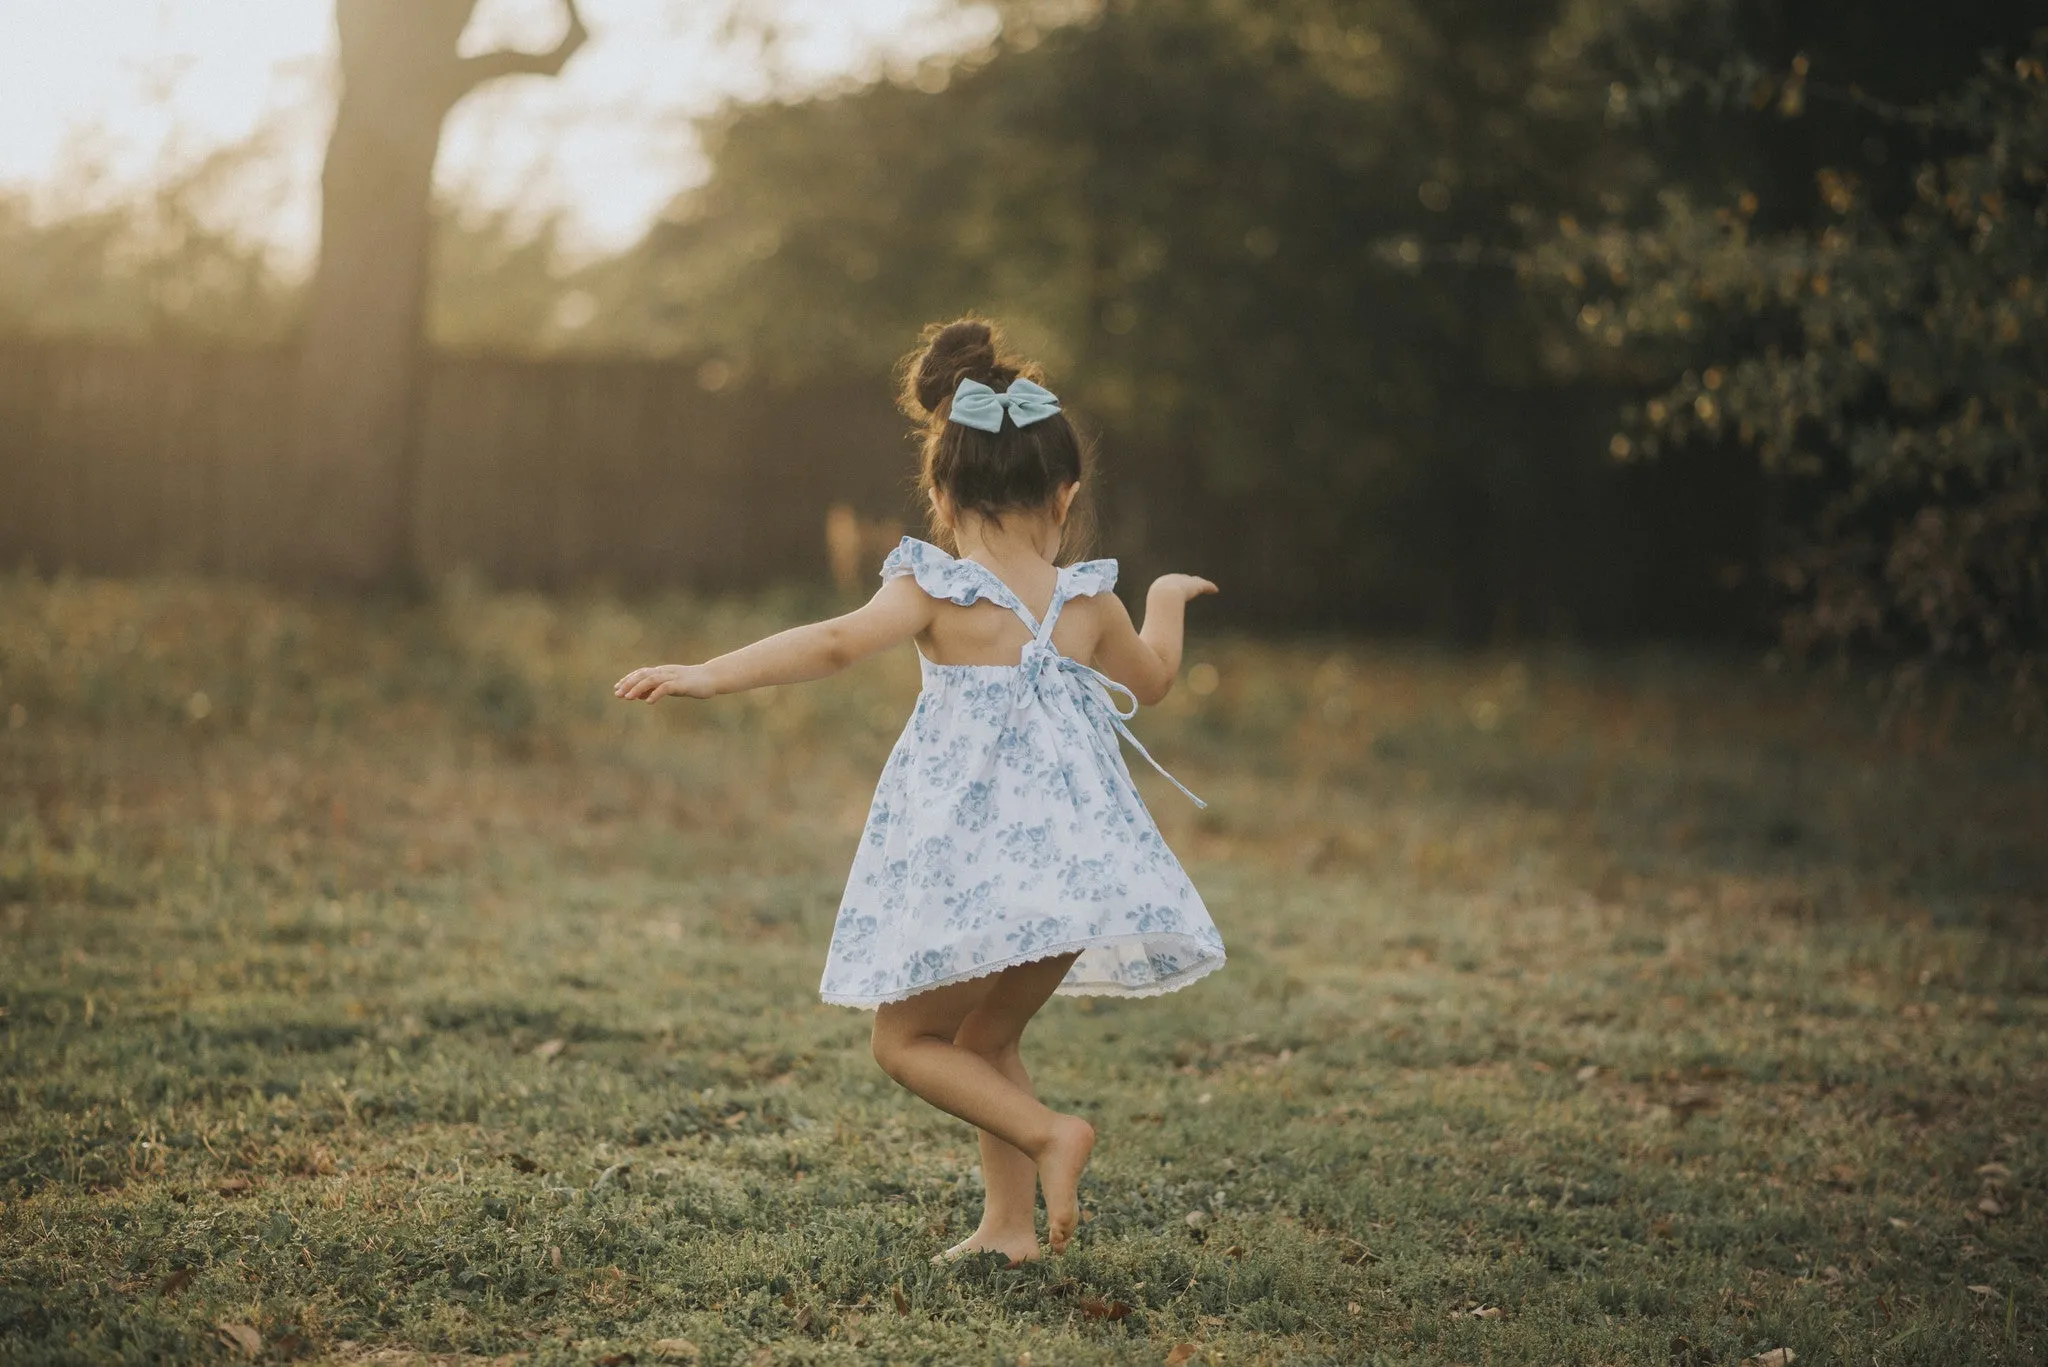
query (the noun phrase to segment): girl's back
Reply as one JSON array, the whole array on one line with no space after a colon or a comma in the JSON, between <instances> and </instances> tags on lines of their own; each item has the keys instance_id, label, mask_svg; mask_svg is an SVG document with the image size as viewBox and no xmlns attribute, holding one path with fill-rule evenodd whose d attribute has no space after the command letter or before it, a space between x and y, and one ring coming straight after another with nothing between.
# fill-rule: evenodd
<instances>
[{"instance_id":1,"label":"girl's back","mask_svg":"<svg viewBox=\"0 0 2048 1367\"><path fill-rule=\"evenodd\" d=\"M1034 639L1031 630L1015 613L992 601L983 599L965 607L943 599L937 604L931 625L915 639L921 656L943 665L1010 665L1018 663L1023 648ZM1101 627L1100 612L1092 597L1067 601L1059 615L1050 640L1061 655L1092 666ZM1037 619L1042 622L1052 603L1059 569L1048 561L1036 565L1002 571L987 567Z\"/></svg>"}]
</instances>

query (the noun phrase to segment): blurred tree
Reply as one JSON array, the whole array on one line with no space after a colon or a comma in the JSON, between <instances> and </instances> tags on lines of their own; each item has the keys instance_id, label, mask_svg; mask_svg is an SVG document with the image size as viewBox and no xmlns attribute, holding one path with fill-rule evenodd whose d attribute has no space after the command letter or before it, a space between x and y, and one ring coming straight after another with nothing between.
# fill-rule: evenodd
<instances>
[{"instance_id":1,"label":"blurred tree","mask_svg":"<svg viewBox=\"0 0 2048 1367\"><path fill-rule=\"evenodd\" d=\"M1981 60L1977 72L1945 92L1903 104L1873 97L1838 52L1794 53L1775 73L1757 60L1734 60L1715 70L1668 67L1636 97L1652 110L1717 105L1732 119L1821 126L1786 139L1806 155L1754 158L1736 179L1667 185L1654 214L1585 231L1569 222L1528 257L1532 276L1563 285L1587 340L1613 353L1646 391L1610 448L1622 460L1700 447L1752 454L1775 479L1784 527L1770 567L1788 605L1780 620L1787 645L1875 651L1906 663L1898 681L1916 687L1936 664L1990 665L2018 685L2022 716L2038 716L2048 647L2048 194L2048 29L2026 51ZM1913 74L1923 83L1942 66L1922 49ZM1805 173L1804 184L1785 176L1787 162Z\"/></svg>"},{"instance_id":2,"label":"blurred tree","mask_svg":"<svg viewBox=\"0 0 2048 1367\"><path fill-rule=\"evenodd\" d=\"M251 186L274 166L275 129L264 128L249 138L165 165L146 194L115 193L98 167L69 164L53 190L54 211L38 213L25 194L0 193L0 334L112 336L125 338L200 337L249 342L273 340L287 328L297 296L292 284L276 270L268 252L239 214L256 195Z\"/></svg>"},{"instance_id":3,"label":"blurred tree","mask_svg":"<svg viewBox=\"0 0 2048 1367\"><path fill-rule=\"evenodd\" d=\"M297 384L298 431L293 469L295 534L282 539L294 561L283 569L304 579L358 585L388 582L409 574L409 431L422 336L432 234L432 176L445 117L463 97L482 84L510 75L557 75L587 37L575 0L562 0L568 27L557 47L543 54L504 50L463 58L457 48L477 0L336 0L343 88L324 168L320 256L308 297Z\"/></svg>"},{"instance_id":4,"label":"blurred tree","mask_svg":"<svg viewBox=\"0 0 2048 1367\"><path fill-rule=\"evenodd\" d=\"M1573 394L1576 340L1568 323L1519 289L1498 229L1518 203L1591 211L1641 171L1606 138L1602 102L1539 101L1557 66L1551 39L1560 6L1394 0L1108 0L1072 24L1044 5L1009 4L1002 39L962 64L833 98L732 111L711 135L715 172L621 269L602 314L683 347L721 349L742 367L804 373L851 368L879 376L921 322L973 307L999 316L1113 434L1126 489L1198 486L1238 509L1243 553L1286 616L1467 636L1625 626L1620 599L1638 590L1602 573L1598 405ZM1111 469L1109 519L1127 556L1169 536L1138 499L1118 503Z\"/></svg>"},{"instance_id":5,"label":"blurred tree","mask_svg":"<svg viewBox=\"0 0 2048 1367\"><path fill-rule=\"evenodd\" d=\"M1645 105L1678 98L1694 67L1751 71L1806 44L1883 90L1921 90L2015 26L2016 4L1965 13L1841 0L1449 0L1106 0L1086 5L1007 0L1001 37L963 62L829 98L732 110L712 129L713 178L687 196L602 290L604 325L784 374L882 370L922 321L972 308L999 316L1116 438L1112 452L1148 501L1112 502L1108 522L1133 558L1194 511L1167 506L1180 489L1234 507L1235 565L1282 615L1461 635L1694 631L1758 620L1755 564L1773 485L1753 459L1689 450L1652 464L1608 461L1612 411L1669 353L1613 346L1517 276L1509 223L1632 221L1669 185L1808 183L1839 131L1770 116L1643 119Z\"/></svg>"},{"instance_id":6,"label":"blurred tree","mask_svg":"<svg viewBox=\"0 0 2048 1367\"><path fill-rule=\"evenodd\" d=\"M562 213L554 210L535 219L513 207L443 203L437 207L434 278L425 329L433 345L460 350L540 354L561 352L577 344L581 327L592 321L594 306L589 295L579 290L579 272L565 265L561 248Z\"/></svg>"}]
</instances>

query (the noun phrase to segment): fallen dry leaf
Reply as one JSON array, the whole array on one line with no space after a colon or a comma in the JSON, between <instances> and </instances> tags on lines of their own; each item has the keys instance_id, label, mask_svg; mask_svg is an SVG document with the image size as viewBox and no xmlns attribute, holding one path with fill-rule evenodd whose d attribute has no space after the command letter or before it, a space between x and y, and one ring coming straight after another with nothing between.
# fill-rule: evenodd
<instances>
[{"instance_id":1,"label":"fallen dry leaf","mask_svg":"<svg viewBox=\"0 0 2048 1367\"><path fill-rule=\"evenodd\" d=\"M1589 1082L1597 1077L1600 1071L1599 1064L1587 1064L1578 1069L1574 1076L1577 1082L1584 1083Z\"/></svg>"},{"instance_id":2,"label":"fallen dry leaf","mask_svg":"<svg viewBox=\"0 0 2048 1367\"><path fill-rule=\"evenodd\" d=\"M534 1056L544 1061L551 1060L562 1052L566 1046L564 1041L560 1039L551 1039L536 1046L532 1052Z\"/></svg>"},{"instance_id":3,"label":"fallen dry leaf","mask_svg":"<svg viewBox=\"0 0 2048 1367\"><path fill-rule=\"evenodd\" d=\"M1107 1302L1091 1297L1084 1297L1079 1304L1084 1316L1093 1319L1107 1319L1113 1321L1120 1321L1133 1313L1133 1307L1121 1301L1111 1301Z\"/></svg>"},{"instance_id":4,"label":"fallen dry leaf","mask_svg":"<svg viewBox=\"0 0 2048 1367\"><path fill-rule=\"evenodd\" d=\"M1997 1294L1994 1286L1982 1284L1974 1284L1965 1288L1970 1292L1985 1296L1993 1296Z\"/></svg>"},{"instance_id":5,"label":"fallen dry leaf","mask_svg":"<svg viewBox=\"0 0 2048 1367\"><path fill-rule=\"evenodd\" d=\"M1888 1217L1888 1223L1895 1228L1901 1230L1907 1230L1913 1227L1912 1222L1898 1217Z\"/></svg>"},{"instance_id":6,"label":"fallen dry leaf","mask_svg":"<svg viewBox=\"0 0 2048 1367\"><path fill-rule=\"evenodd\" d=\"M1487 1305L1483 1305L1472 1309L1469 1313L1475 1318L1486 1319L1497 1319L1502 1317L1504 1313L1500 1307Z\"/></svg>"},{"instance_id":7,"label":"fallen dry leaf","mask_svg":"<svg viewBox=\"0 0 2048 1367\"><path fill-rule=\"evenodd\" d=\"M629 1351L621 1351L598 1357L595 1361L595 1367L628 1367L636 1361L636 1355Z\"/></svg>"},{"instance_id":8,"label":"fallen dry leaf","mask_svg":"<svg viewBox=\"0 0 2048 1367\"><path fill-rule=\"evenodd\" d=\"M899 1282L890 1289L895 1308L900 1315L908 1316L911 1312L911 1303Z\"/></svg>"},{"instance_id":9,"label":"fallen dry leaf","mask_svg":"<svg viewBox=\"0 0 2048 1367\"><path fill-rule=\"evenodd\" d=\"M2001 1162L1992 1161L1981 1165L1976 1170L1977 1175L1994 1178L2003 1178L2010 1177L2011 1173L2009 1167Z\"/></svg>"},{"instance_id":10,"label":"fallen dry leaf","mask_svg":"<svg viewBox=\"0 0 2048 1367\"><path fill-rule=\"evenodd\" d=\"M563 1263L562 1253L559 1247L551 1245L548 1250L549 1260L552 1268L559 1270Z\"/></svg>"},{"instance_id":11,"label":"fallen dry leaf","mask_svg":"<svg viewBox=\"0 0 2048 1367\"><path fill-rule=\"evenodd\" d=\"M245 1193L253 1186L250 1179L242 1177L233 1177L221 1180L216 1186L216 1190L223 1196L233 1196Z\"/></svg>"},{"instance_id":12,"label":"fallen dry leaf","mask_svg":"<svg viewBox=\"0 0 2048 1367\"><path fill-rule=\"evenodd\" d=\"M247 1357L255 1357L261 1352L263 1341L259 1332L250 1325L232 1322L220 1322L216 1328L224 1343Z\"/></svg>"},{"instance_id":13,"label":"fallen dry leaf","mask_svg":"<svg viewBox=\"0 0 2048 1367\"><path fill-rule=\"evenodd\" d=\"M191 1267L183 1267L172 1272L159 1287L158 1294L164 1296L174 1295L181 1291L193 1281L197 1271Z\"/></svg>"},{"instance_id":14,"label":"fallen dry leaf","mask_svg":"<svg viewBox=\"0 0 2048 1367\"><path fill-rule=\"evenodd\" d=\"M1191 1360L1197 1351L1197 1346L1191 1342L1179 1342L1172 1347L1164 1360L1167 1367L1179 1367Z\"/></svg>"},{"instance_id":15,"label":"fallen dry leaf","mask_svg":"<svg viewBox=\"0 0 2048 1367\"><path fill-rule=\"evenodd\" d=\"M2006 1207L1993 1196L1986 1195L1977 1202L1977 1209L1988 1216L1997 1217L2005 1213Z\"/></svg>"},{"instance_id":16,"label":"fallen dry leaf","mask_svg":"<svg viewBox=\"0 0 2048 1367\"><path fill-rule=\"evenodd\" d=\"M1778 1347L1752 1357L1743 1359L1741 1367L1787 1367L1796 1360L1796 1355L1792 1349L1785 1347Z\"/></svg>"}]
</instances>

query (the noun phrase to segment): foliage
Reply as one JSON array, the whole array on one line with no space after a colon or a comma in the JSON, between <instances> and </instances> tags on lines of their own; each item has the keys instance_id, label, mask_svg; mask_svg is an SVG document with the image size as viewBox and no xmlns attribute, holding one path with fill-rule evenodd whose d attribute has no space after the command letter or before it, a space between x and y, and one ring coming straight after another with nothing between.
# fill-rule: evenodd
<instances>
[{"instance_id":1,"label":"foliage","mask_svg":"<svg viewBox=\"0 0 2048 1367\"><path fill-rule=\"evenodd\" d=\"M227 154L221 160L172 175L142 197L114 197L98 208L73 195L53 211L37 212L26 196L0 193L0 335L138 338L188 337L248 342L276 341L297 326L305 281L281 265L259 235L242 225L221 222L209 211ZM449 199L436 206L436 277L427 324L432 340L449 348L541 353L588 347L599 338L612 349L644 350L614 333L583 331L596 305L581 285L584 271L564 261L558 214L534 220L512 208L482 208ZM271 153L243 148L235 154L262 162Z\"/></svg>"},{"instance_id":2,"label":"foliage","mask_svg":"<svg viewBox=\"0 0 2048 1367\"><path fill-rule=\"evenodd\" d=\"M1927 151L1899 204L1852 167L1821 165L1814 175L1820 222L1763 228L1758 195L1747 191L1710 213L1681 189L1666 193L1658 222L1580 231L1571 223L1531 254L1530 272L1566 286L1588 339L1679 375L1629 412L1635 427L1611 440L1622 460L1689 442L1734 442L1750 449L1787 484L1797 541L1776 564L1794 603L1784 628L1792 645L1872 648L1927 664L1988 663L2012 676L2038 712L2048 641L2048 288L2048 33L2018 59L1993 59L1957 90L1924 104L1899 108L1836 90L1893 132L1916 136ZM1806 61L1762 92L1790 117L1806 109Z\"/></svg>"},{"instance_id":3,"label":"foliage","mask_svg":"<svg viewBox=\"0 0 2048 1367\"><path fill-rule=\"evenodd\" d=\"M39 210L26 193L0 191L0 332L131 337L180 333L247 341L274 336L289 315L296 293L263 245L242 229L233 210L246 211L258 180L277 151L268 133L166 168L146 194L113 192L89 164L71 167L52 207Z\"/></svg>"},{"instance_id":4,"label":"foliage","mask_svg":"<svg viewBox=\"0 0 2048 1367\"><path fill-rule=\"evenodd\" d=\"M1230 535L1264 577L1238 585L1267 621L1464 638L1755 635L1791 596L1786 638L2040 679L2046 581L2039 446L2040 290L2039 83L2007 66L1964 83L1983 46L2012 43L2036 16L2018 0L1939 8L1893 0L1456 0L1004 0L991 46L886 82L725 111L708 131L714 169L635 250L588 267L564 262L549 220L442 207L431 336L455 347L713 354L703 374L720 385L747 371L876 383L923 322L973 308L1002 318L1103 436L1106 539L1140 572ZM44 223L0 202L0 324L37 329L290 331L299 294L199 211L115 210ZM1635 423L1614 447L1613 412L1632 395Z\"/></svg>"},{"instance_id":5,"label":"foliage","mask_svg":"<svg viewBox=\"0 0 2048 1367\"><path fill-rule=\"evenodd\" d=\"M591 348L599 337L587 331L597 312L596 298L582 285L583 271L567 262L561 243L562 216L552 213L532 222L516 208L482 208L445 198L437 206L434 274L426 327L433 343L450 349L540 354ZM614 334L609 350L633 352L647 349Z\"/></svg>"},{"instance_id":6,"label":"foliage","mask_svg":"<svg viewBox=\"0 0 2048 1367\"><path fill-rule=\"evenodd\" d=\"M1599 149L1602 107L1563 93L1549 7L1207 0L1189 6L1118 0L1064 26L1032 27L1020 6L997 44L954 69L804 102L734 109L712 132L713 177L619 271L602 314L679 348L720 350L745 368L882 375L924 322L975 308L1003 319L1150 487L1186 479L1270 515L1272 534L1302 560L1330 618L1484 634L1502 620L1557 621L1588 597L1565 542L1602 480L1592 407L1559 390L1554 365L1572 349L1572 332L1516 289L1507 263L1482 248L1518 201L1593 206L1611 176ZM1412 271L1385 255L1386 240L1422 234L1467 253L1449 268Z\"/></svg>"},{"instance_id":7,"label":"foliage","mask_svg":"<svg viewBox=\"0 0 2048 1367\"><path fill-rule=\"evenodd\" d=\"M1762 68L1744 49L1784 43L1784 29L1827 45L1833 68L1913 89L2012 19L2001 9L1961 25L1896 16L1921 42L1917 71L1889 37L1819 3L1778 15L1740 4L1420 5L1114 0L1047 27L1030 4L1007 5L1003 37L959 68L825 98L732 110L713 133L714 177L598 289L614 326L780 373L880 373L922 321L972 307L1004 318L1114 439L1111 452L1149 493L1178 476L1246 508L1246 534L1299 563L1331 619L1482 636L1630 620L1613 600L1616 579L1636 583L1659 604L1628 629L1752 621L1765 605L1749 569L1774 512L1747 460L1702 463L1680 474L1602 468L1613 406L1661 359L1682 372L1691 356L1614 344L1603 312L1561 319L1499 244L1510 222L1618 222L1659 186L1713 192L1735 170L1766 190L1813 175L1814 145L1771 137L1740 116ZM1991 616L2027 616L2017 563L1971 607L1952 598L1948 639L1981 635ZM1148 516L1127 504L1111 529L1128 537ZM1786 111L1802 107L1803 83L1769 90ZM1798 629L1857 610L1841 596ZM1684 103L1710 84L1715 117ZM1642 548L1626 549L1616 521L1640 528ZM1535 274L1571 264L1560 246Z\"/></svg>"},{"instance_id":8,"label":"foliage","mask_svg":"<svg viewBox=\"0 0 2048 1367\"><path fill-rule=\"evenodd\" d=\"M1138 729L1213 806L1199 815L1159 784L1157 809L1230 939L1231 965L1193 990L1153 1001L1053 1003L1026 1044L1039 1087L1102 1128L1078 1252L1025 1270L927 1264L977 1213L972 1143L961 1125L904 1096L868 1059L864 1015L814 1003L823 940L869 791L916 684L909 652L824 684L685 707L628 708L607 693L624 664L725 645L788 621L803 604L495 597L455 584L426 606L304 601L238 585L0 582L0 1359L45 1363L219 1359L260 1341L263 1360L608 1362L1126 1362L1341 1363L1736 1362L1779 1345L1808 1360L2034 1363L2048 1345L2041 1239L2048 971L2040 940L2039 768L1964 710L1882 740L1830 690L1690 664L1197 643L1205 693L1180 689Z\"/></svg>"}]
</instances>

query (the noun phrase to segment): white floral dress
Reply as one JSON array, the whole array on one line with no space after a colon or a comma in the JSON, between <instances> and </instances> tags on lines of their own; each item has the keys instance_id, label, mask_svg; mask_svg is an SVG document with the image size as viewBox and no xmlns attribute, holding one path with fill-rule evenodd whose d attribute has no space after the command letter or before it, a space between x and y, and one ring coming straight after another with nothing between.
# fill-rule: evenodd
<instances>
[{"instance_id":1,"label":"white floral dress","mask_svg":"<svg viewBox=\"0 0 2048 1367\"><path fill-rule=\"evenodd\" d=\"M907 536L882 567L884 579L910 574L927 594L965 606L985 599L1014 611L1033 633L1015 665L939 665L921 657L923 691L880 779L837 917L820 991L828 1003L870 1008L1030 961L1080 951L1057 992L1070 995L1150 996L1177 989L1224 965L1224 944L1205 907L1141 800L1119 750L1136 703L1119 710L1110 691L1129 692L1051 646L1053 628L1066 602L1113 589L1117 563L1099 559L1063 568L1044 622L1040 624L993 571Z\"/></svg>"}]
</instances>

